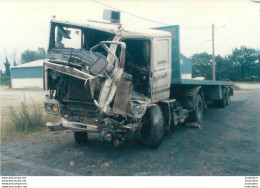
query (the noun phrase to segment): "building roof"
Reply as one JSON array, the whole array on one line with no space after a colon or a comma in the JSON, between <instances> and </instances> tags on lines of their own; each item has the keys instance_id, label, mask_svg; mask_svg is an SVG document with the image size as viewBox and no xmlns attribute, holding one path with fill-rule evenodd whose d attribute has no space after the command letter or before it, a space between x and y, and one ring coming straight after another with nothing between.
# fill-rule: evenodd
<instances>
[{"instance_id":1,"label":"building roof","mask_svg":"<svg viewBox=\"0 0 260 188\"><path fill-rule=\"evenodd\" d=\"M180 65L181 73L192 73L192 63L187 57L180 53L181 63Z\"/></svg>"},{"instance_id":2,"label":"building roof","mask_svg":"<svg viewBox=\"0 0 260 188\"><path fill-rule=\"evenodd\" d=\"M39 59L41 60L38 60L26 63L25 64L21 64L16 66L10 67L13 68L19 68L34 67L42 67L43 65L44 59Z\"/></svg>"}]
</instances>

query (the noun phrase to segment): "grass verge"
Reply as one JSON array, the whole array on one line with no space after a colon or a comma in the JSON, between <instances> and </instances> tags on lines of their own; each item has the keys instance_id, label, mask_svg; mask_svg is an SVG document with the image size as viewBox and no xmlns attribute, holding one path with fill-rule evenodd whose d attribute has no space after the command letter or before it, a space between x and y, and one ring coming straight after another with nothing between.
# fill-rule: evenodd
<instances>
[{"instance_id":1,"label":"grass verge","mask_svg":"<svg viewBox=\"0 0 260 188\"><path fill-rule=\"evenodd\" d=\"M45 126L47 122L52 121L57 121L61 117L52 115L45 114L45 112L43 112L43 108L41 105L37 104L32 101L32 105L27 105L27 104L24 98L24 101L20 103L21 104L17 107L12 107L14 106L9 107L8 118L8 119L2 122L1 123L1 139L4 140L10 138L19 137L27 135L31 133L39 132L42 133L46 133L47 128Z\"/></svg>"}]
</instances>

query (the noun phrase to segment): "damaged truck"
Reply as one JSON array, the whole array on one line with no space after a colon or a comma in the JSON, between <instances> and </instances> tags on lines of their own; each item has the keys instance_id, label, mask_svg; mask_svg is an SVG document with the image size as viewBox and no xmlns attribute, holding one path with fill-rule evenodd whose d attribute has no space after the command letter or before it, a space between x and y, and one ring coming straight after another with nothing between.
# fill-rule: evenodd
<instances>
[{"instance_id":1,"label":"damaged truck","mask_svg":"<svg viewBox=\"0 0 260 188\"><path fill-rule=\"evenodd\" d=\"M50 30L48 52L43 68L44 80L44 89L49 91L44 104L47 113L62 116L58 122L48 122L47 125L50 130L73 130L75 143L86 143L88 139L88 133L98 133L101 139L117 146L123 143L127 134L137 134L144 145L148 147L158 147L162 142L165 134L170 131L171 126L186 122L194 122L201 123L206 104L213 103L223 108L230 103L230 97L233 93L232 84L219 81L188 79L182 78L180 67L179 25L143 30L129 30L118 24L86 23L78 23L53 19L50 25Z\"/></svg>"}]
</instances>

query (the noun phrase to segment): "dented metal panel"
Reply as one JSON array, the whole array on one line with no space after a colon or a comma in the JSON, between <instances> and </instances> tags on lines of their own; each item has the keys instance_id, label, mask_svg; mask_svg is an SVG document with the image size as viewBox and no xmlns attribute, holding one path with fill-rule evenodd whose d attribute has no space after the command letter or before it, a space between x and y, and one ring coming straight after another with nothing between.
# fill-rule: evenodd
<instances>
[{"instance_id":1,"label":"dented metal panel","mask_svg":"<svg viewBox=\"0 0 260 188\"><path fill-rule=\"evenodd\" d=\"M76 78L86 80L94 78L95 77L89 74L72 67L58 64L51 63L49 62L45 62L45 68L47 69L51 69L61 73L69 75Z\"/></svg>"},{"instance_id":2,"label":"dented metal panel","mask_svg":"<svg viewBox=\"0 0 260 188\"><path fill-rule=\"evenodd\" d=\"M127 106L130 101L132 89L132 82L128 79L132 76L125 73L123 73L121 77L120 83L117 89L114 101L113 108L113 113L116 114L125 116L126 114L126 112Z\"/></svg>"}]
</instances>

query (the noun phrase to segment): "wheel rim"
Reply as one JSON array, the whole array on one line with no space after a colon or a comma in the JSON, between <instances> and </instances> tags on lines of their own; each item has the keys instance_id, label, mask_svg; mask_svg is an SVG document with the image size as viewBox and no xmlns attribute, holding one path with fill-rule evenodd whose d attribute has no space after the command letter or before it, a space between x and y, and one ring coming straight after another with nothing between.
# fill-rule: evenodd
<instances>
[{"instance_id":1,"label":"wheel rim","mask_svg":"<svg viewBox=\"0 0 260 188\"><path fill-rule=\"evenodd\" d=\"M224 95L223 102L225 106L227 103L227 92L225 90Z\"/></svg>"},{"instance_id":2,"label":"wheel rim","mask_svg":"<svg viewBox=\"0 0 260 188\"><path fill-rule=\"evenodd\" d=\"M227 102L226 97L225 96L224 103L225 105Z\"/></svg>"},{"instance_id":3,"label":"wheel rim","mask_svg":"<svg viewBox=\"0 0 260 188\"><path fill-rule=\"evenodd\" d=\"M228 105L230 102L230 96L228 92L227 91L226 98L226 104Z\"/></svg>"}]
</instances>

